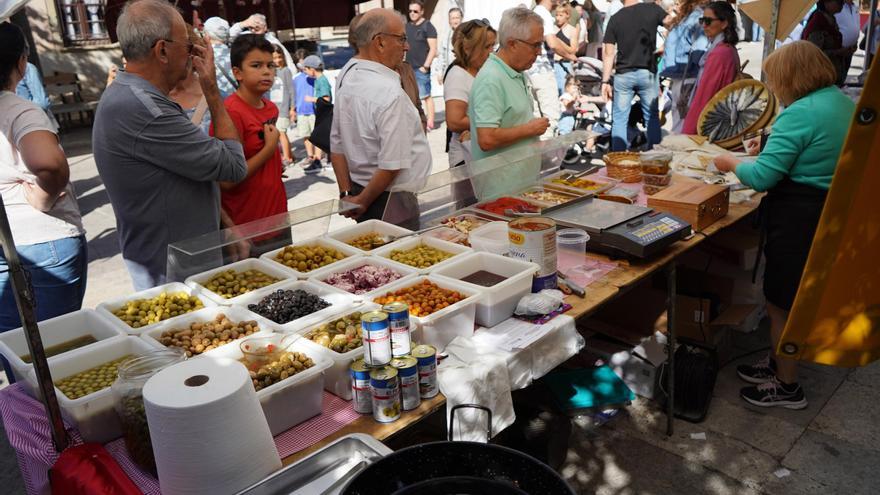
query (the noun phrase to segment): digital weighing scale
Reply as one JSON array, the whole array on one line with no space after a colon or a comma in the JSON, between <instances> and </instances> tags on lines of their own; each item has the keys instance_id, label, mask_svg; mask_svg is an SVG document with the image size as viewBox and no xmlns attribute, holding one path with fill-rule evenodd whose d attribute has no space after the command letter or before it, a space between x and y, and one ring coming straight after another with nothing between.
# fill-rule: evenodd
<instances>
[{"instance_id":1,"label":"digital weighing scale","mask_svg":"<svg viewBox=\"0 0 880 495\"><path fill-rule=\"evenodd\" d=\"M688 223L668 213L656 212L650 208L598 199L588 196L580 199L542 210L541 216L549 217L562 226L584 229L591 237L586 246L587 250L624 258L629 257L648 258L658 253L673 243L690 235L692 230Z\"/></svg>"}]
</instances>

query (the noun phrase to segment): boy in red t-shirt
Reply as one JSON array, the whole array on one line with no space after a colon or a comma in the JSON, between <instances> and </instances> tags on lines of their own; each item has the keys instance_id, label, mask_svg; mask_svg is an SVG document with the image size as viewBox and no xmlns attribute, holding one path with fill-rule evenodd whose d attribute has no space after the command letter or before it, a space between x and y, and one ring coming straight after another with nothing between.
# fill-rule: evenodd
<instances>
[{"instance_id":1,"label":"boy in red t-shirt","mask_svg":"<svg viewBox=\"0 0 880 495\"><path fill-rule=\"evenodd\" d=\"M225 100L224 104L239 133L247 163L247 176L241 183L220 183L222 208L236 225L287 212L287 201L285 189L281 180L282 162L279 146L280 132L275 126L279 113L277 106L263 96L274 85L275 65L273 61L273 46L261 35L244 34L236 38L230 49L232 72L239 85L238 89ZM253 240L258 252L260 246L276 239L258 238Z\"/></svg>"}]
</instances>

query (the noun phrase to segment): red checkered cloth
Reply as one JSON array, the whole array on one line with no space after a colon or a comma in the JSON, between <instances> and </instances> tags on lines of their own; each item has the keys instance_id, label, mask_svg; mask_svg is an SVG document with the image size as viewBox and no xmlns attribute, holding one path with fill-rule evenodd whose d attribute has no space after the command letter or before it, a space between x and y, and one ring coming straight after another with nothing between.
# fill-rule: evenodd
<instances>
[{"instance_id":1,"label":"red checkered cloth","mask_svg":"<svg viewBox=\"0 0 880 495\"><path fill-rule=\"evenodd\" d=\"M9 442L15 450L26 489L29 494L48 492L48 471L58 457L52 445L50 425L41 403L28 395L19 384L14 384L0 391L0 413ZM322 413L278 435L275 439L276 447L281 457L289 456L320 441L361 416L352 409L350 403L324 391L323 396ZM136 485L147 495L160 494L158 480L149 473L143 471L133 462L121 438L105 444L106 448ZM64 422L74 444L82 443L79 431Z\"/></svg>"}]
</instances>

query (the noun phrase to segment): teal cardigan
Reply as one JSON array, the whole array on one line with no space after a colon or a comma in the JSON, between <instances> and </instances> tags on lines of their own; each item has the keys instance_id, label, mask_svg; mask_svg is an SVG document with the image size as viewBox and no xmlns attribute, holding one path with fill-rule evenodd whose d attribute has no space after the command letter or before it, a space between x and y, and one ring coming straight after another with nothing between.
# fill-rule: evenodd
<instances>
[{"instance_id":1,"label":"teal cardigan","mask_svg":"<svg viewBox=\"0 0 880 495\"><path fill-rule=\"evenodd\" d=\"M760 192L770 189L788 175L793 182L828 190L855 110L855 103L836 87L830 86L815 91L797 100L779 114L774 124L766 146L754 162L744 162L737 165L735 173L742 183Z\"/></svg>"}]
</instances>

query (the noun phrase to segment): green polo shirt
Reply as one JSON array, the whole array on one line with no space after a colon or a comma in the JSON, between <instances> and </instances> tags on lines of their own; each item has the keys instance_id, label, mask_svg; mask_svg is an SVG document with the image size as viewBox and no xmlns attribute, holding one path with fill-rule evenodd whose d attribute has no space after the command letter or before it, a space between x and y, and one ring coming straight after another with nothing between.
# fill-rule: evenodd
<instances>
[{"instance_id":1,"label":"green polo shirt","mask_svg":"<svg viewBox=\"0 0 880 495\"><path fill-rule=\"evenodd\" d=\"M489 57L475 78L470 95L468 112L471 124L472 150L473 161L500 153L509 149L537 141L537 137L526 139L506 147L484 152L479 146L477 139L477 128L508 128L527 123L534 118L532 103L532 96L526 84L524 74L513 69L493 53Z\"/></svg>"}]
</instances>

